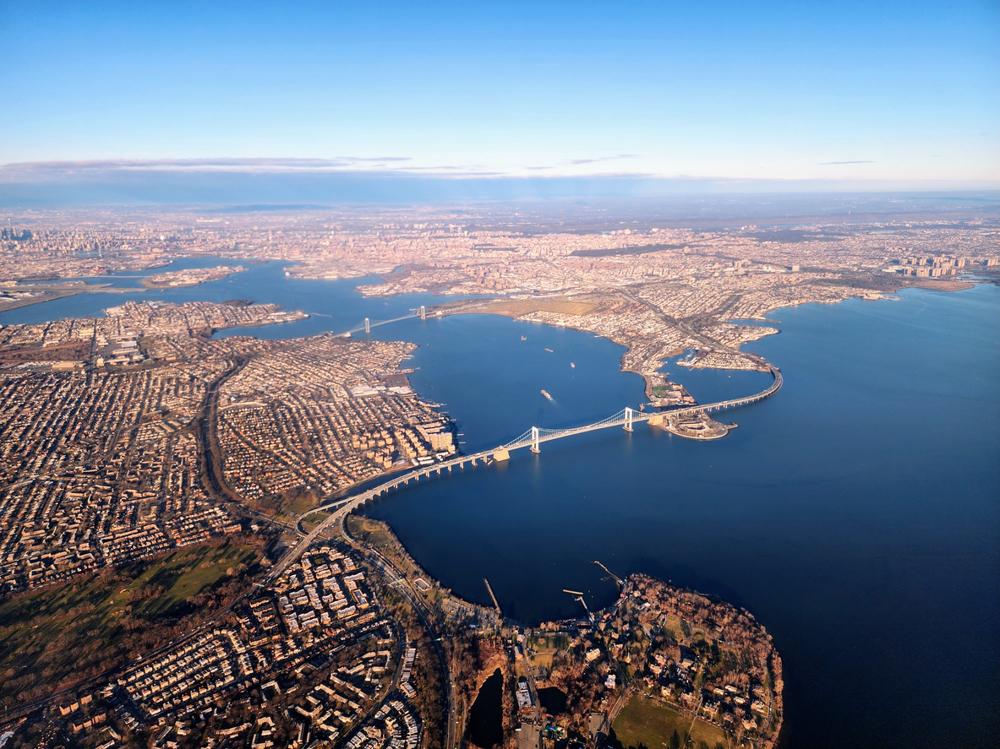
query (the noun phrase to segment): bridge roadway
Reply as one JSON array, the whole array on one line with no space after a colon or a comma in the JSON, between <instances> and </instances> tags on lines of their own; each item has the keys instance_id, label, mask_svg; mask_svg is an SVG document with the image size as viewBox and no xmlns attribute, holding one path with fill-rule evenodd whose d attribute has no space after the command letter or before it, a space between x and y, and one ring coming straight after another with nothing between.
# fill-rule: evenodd
<instances>
[{"instance_id":1,"label":"bridge roadway","mask_svg":"<svg viewBox=\"0 0 1000 749\"><path fill-rule=\"evenodd\" d=\"M770 397L782 387L783 379L779 368L769 367L773 380L766 389L750 395L718 402L685 407L664 411L641 412L625 409L603 420L571 428L552 430L547 429L529 430L514 440L499 447L453 458L426 466L422 466L396 476L351 496L333 499L301 515L296 522L296 527L302 536L299 542L278 561L269 574L269 579L273 580L298 559L311 544L327 529L342 522L347 515L373 500L410 483L469 465L488 464L494 461L498 452L507 452L537 446L541 443L617 426L624 427L637 422L658 421L665 418L700 413L709 413L749 405ZM302 522L312 515L333 510L330 514L307 534L303 531Z\"/></svg>"},{"instance_id":2,"label":"bridge roadway","mask_svg":"<svg viewBox=\"0 0 1000 749\"><path fill-rule=\"evenodd\" d=\"M368 322L367 326L363 323L335 335L339 337L349 338L357 334L369 332L373 329L407 320L421 318L421 310L417 308L407 314L388 319ZM453 315L473 313L482 308L482 303L452 308L445 307L425 309L423 318L439 318Z\"/></svg>"}]
</instances>

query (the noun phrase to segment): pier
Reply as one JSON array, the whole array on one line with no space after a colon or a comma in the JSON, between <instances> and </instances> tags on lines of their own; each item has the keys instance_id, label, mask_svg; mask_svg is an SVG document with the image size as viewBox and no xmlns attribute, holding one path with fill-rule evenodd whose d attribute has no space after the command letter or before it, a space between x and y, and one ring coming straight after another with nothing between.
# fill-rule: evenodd
<instances>
[{"instance_id":1,"label":"pier","mask_svg":"<svg viewBox=\"0 0 1000 749\"><path fill-rule=\"evenodd\" d=\"M622 579L616 575L601 562L598 560L594 560L593 563L606 573L615 583L619 589L624 588L624 583Z\"/></svg>"},{"instance_id":2,"label":"pier","mask_svg":"<svg viewBox=\"0 0 1000 749\"><path fill-rule=\"evenodd\" d=\"M563 589L562 592L567 594L574 598L579 603L580 603L591 622L594 622L594 615L587 606L585 601L583 592L567 589Z\"/></svg>"},{"instance_id":3,"label":"pier","mask_svg":"<svg viewBox=\"0 0 1000 749\"><path fill-rule=\"evenodd\" d=\"M502 612L500 606L493 590L487 578L483 578L484 583L497 614L502 620Z\"/></svg>"}]
</instances>

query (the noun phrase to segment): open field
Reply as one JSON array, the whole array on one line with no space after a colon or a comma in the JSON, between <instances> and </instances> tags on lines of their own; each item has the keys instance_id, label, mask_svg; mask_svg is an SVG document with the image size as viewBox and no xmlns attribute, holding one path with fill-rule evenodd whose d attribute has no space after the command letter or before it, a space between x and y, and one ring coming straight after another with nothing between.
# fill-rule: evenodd
<instances>
[{"instance_id":1,"label":"open field","mask_svg":"<svg viewBox=\"0 0 1000 749\"><path fill-rule=\"evenodd\" d=\"M507 316L516 317L536 312L547 312L579 316L589 314L598 308L599 304L595 299L577 298L513 299L490 302L478 307L476 311Z\"/></svg>"},{"instance_id":2,"label":"open field","mask_svg":"<svg viewBox=\"0 0 1000 749\"><path fill-rule=\"evenodd\" d=\"M908 280L907 286L929 290L941 291L946 292L960 291L972 288L975 284L969 281L952 279L917 279L915 280Z\"/></svg>"},{"instance_id":3,"label":"open field","mask_svg":"<svg viewBox=\"0 0 1000 749\"><path fill-rule=\"evenodd\" d=\"M613 729L621 745L627 749L643 746L652 749L690 746L713 749L730 746L722 730L701 720L695 720L692 727L691 717L666 704L646 697L637 696L632 698L613 723ZM674 740L672 735L676 732L678 739Z\"/></svg>"},{"instance_id":4,"label":"open field","mask_svg":"<svg viewBox=\"0 0 1000 749\"><path fill-rule=\"evenodd\" d=\"M569 640L567 636L561 633L555 633L547 636L535 635L529 638L528 644L531 654L528 659L533 666L551 669L554 656L558 652L568 647Z\"/></svg>"},{"instance_id":5,"label":"open field","mask_svg":"<svg viewBox=\"0 0 1000 749\"><path fill-rule=\"evenodd\" d=\"M258 551L253 545L226 542L182 549L162 557L95 574L87 578L18 595L0 602L0 699L10 707L85 680L161 644L194 625L196 620L220 606L213 594L226 594L227 581L237 585L239 576L257 561Z\"/></svg>"},{"instance_id":6,"label":"open field","mask_svg":"<svg viewBox=\"0 0 1000 749\"><path fill-rule=\"evenodd\" d=\"M0 366L6 367L13 366L23 362L55 361L68 361L81 362L87 358L91 350L91 341L68 341L41 348L26 346L15 346L0 348Z\"/></svg>"},{"instance_id":7,"label":"open field","mask_svg":"<svg viewBox=\"0 0 1000 749\"><path fill-rule=\"evenodd\" d=\"M262 503L264 512L273 511L276 520L287 523L294 523L299 516L319 505L317 498L311 491L294 491L285 494L281 498L274 500L266 500Z\"/></svg>"}]
</instances>

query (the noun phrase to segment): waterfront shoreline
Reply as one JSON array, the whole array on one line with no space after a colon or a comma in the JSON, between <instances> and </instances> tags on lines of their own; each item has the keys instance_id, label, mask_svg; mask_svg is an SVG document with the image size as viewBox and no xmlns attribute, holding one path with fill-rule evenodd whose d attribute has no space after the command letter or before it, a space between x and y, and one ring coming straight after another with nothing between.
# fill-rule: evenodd
<instances>
[{"instance_id":1,"label":"waterfront shoreline","mask_svg":"<svg viewBox=\"0 0 1000 749\"><path fill-rule=\"evenodd\" d=\"M753 615L716 596L708 595L639 573L631 573L620 581L618 597L606 606L581 616L543 621L530 626L504 617L502 625L506 638L530 642L535 638L549 638L560 632L577 638L594 626L593 621L604 622L601 627L613 641L617 630L612 623L643 587L658 591L662 601L680 600L694 602L702 601L715 607L715 617L746 620L749 631L757 631L768 648L766 659L775 676L768 714L775 719L761 743L753 745L762 749L772 749L780 737L783 709L782 659L767 630ZM413 584L413 594L423 598L442 611L465 608L489 619L491 609L460 597L427 572L402 542L388 522L363 515L355 515L342 526L345 539L357 548L373 553L399 576ZM523 657L518 650L514 657L497 653L470 672L452 673L452 680L460 683L469 682L476 686L468 697L466 708L477 698L479 689L497 667L502 670L505 685L531 670L530 649L525 649ZM622 684L614 699L607 698L605 722L610 728L627 701L646 693L650 689ZM580 674L568 680L557 672L530 685L532 691L550 686L569 691L583 687ZM550 717L554 724L570 728L598 708L577 706L576 712ZM675 698L666 702L694 722L701 720L698 709ZM665 625L675 614L670 606L660 604L659 620ZM431 586L422 595L420 580ZM377 546L372 540L378 536Z\"/></svg>"}]
</instances>

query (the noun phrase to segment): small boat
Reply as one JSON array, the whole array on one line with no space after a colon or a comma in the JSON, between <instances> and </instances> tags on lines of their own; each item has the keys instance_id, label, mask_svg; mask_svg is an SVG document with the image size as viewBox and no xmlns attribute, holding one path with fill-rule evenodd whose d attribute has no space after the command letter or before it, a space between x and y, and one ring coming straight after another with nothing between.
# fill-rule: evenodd
<instances>
[{"instance_id":1,"label":"small boat","mask_svg":"<svg viewBox=\"0 0 1000 749\"><path fill-rule=\"evenodd\" d=\"M520 338L521 342L525 342L527 339L527 337L523 335L521 335Z\"/></svg>"},{"instance_id":2,"label":"small boat","mask_svg":"<svg viewBox=\"0 0 1000 749\"><path fill-rule=\"evenodd\" d=\"M554 350L548 347L545 347L545 351L550 353L554 353Z\"/></svg>"},{"instance_id":3,"label":"small boat","mask_svg":"<svg viewBox=\"0 0 1000 749\"><path fill-rule=\"evenodd\" d=\"M556 401L555 400L553 396L546 390L541 388L540 393L543 397L552 402Z\"/></svg>"},{"instance_id":4,"label":"small boat","mask_svg":"<svg viewBox=\"0 0 1000 749\"><path fill-rule=\"evenodd\" d=\"M570 363L570 367L575 369L576 367L576 366L575 362L571 361Z\"/></svg>"}]
</instances>

